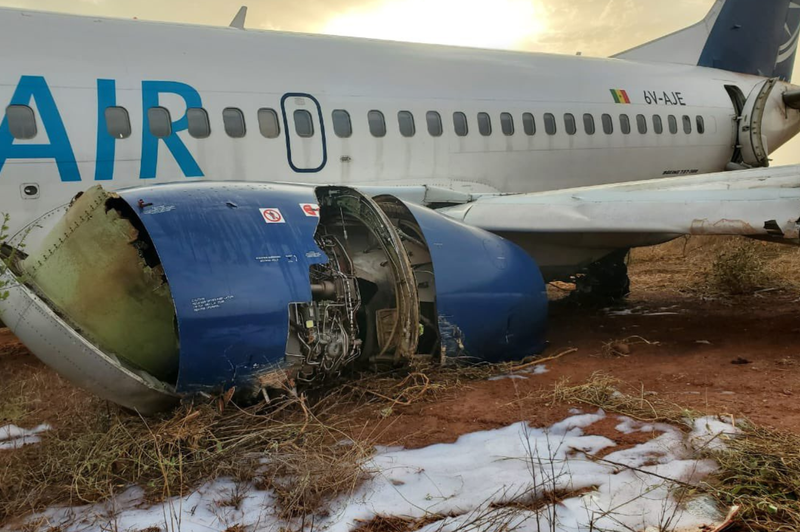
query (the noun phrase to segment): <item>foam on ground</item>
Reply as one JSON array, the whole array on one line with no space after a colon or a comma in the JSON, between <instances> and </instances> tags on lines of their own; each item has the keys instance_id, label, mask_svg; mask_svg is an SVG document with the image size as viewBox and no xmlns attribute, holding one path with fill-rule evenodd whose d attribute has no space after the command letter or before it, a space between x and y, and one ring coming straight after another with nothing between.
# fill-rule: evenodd
<instances>
[{"instance_id":1,"label":"foam on ground","mask_svg":"<svg viewBox=\"0 0 800 532\"><path fill-rule=\"evenodd\" d=\"M614 531L658 529L668 523L672 530L699 527L720 518L711 505L700 500L684 501L677 499L676 482L694 483L716 470L713 461L696 459L697 450L724 443L724 434L735 432L734 428L713 418L698 419L689 435L669 425L658 425L663 434L634 448L613 452L599 460L593 456L616 445L610 438L585 433L589 426L605 418L604 412L575 415L545 429L530 428L527 423L518 423L504 428L464 435L453 444L441 444L414 450L382 448L366 465L375 475L354 494L334 501L326 514L306 518L306 529L342 532L349 531L378 515L414 518L444 516L424 529L428 531L496 530L503 525L523 532L544 529L565 532L596 530ZM277 518L272 493L240 485L246 494L239 509L223 505L237 487L232 481L223 479L208 484L183 498L174 498L159 506L143 506L141 490L131 489L111 503L78 508L53 508L45 514L51 526L62 525L62 530L75 532L106 527L117 530L143 530L151 527L186 532L222 531L237 524L259 531L300 530L300 522L288 523ZM554 504L540 504L535 512L531 503L554 491L563 498ZM623 421L625 430L634 430L634 423Z\"/></svg>"}]
</instances>

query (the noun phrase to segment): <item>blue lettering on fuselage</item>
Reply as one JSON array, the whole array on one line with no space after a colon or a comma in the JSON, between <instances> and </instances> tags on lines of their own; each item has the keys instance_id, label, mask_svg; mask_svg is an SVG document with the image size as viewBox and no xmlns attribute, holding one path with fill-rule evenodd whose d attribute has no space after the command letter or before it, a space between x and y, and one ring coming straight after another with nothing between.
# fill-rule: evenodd
<instances>
[{"instance_id":1,"label":"blue lettering on fuselage","mask_svg":"<svg viewBox=\"0 0 800 532\"><path fill-rule=\"evenodd\" d=\"M159 140L163 140L186 177L204 177L202 171L183 142L176 133L188 129L188 118L186 113L178 120L171 123L171 134L163 139L159 139L151 133L148 112L150 108L159 107L159 94L166 93L176 94L184 98L187 108L202 108L202 101L200 95L195 89L184 83L165 81L142 81L143 116L142 149L140 178L145 179L156 178L157 168Z\"/></svg>"},{"instance_id":2,"label":"blue lettering on fuselage","mask_svg":"<svg viewBox=\"0 0 800 532\"><path fill-rule=\"evenodd\" d=\"M97 79L97 142L96 157L95 180L100 181L113 180L116 149L116 138L112 136L108 129L108 123L105 116L105 112L107 108L116 106L116 84L115 80L103 79Z\"/></svg>"},{"instance_id":3,"label":"blue lettering on fuselage","mask_svg":"<svg viewBox=\"0 0 800 532\"><path fill-rule=\"evenodd\" d=\"M29 105L34 100L39 113L42 126L46 131L49 140L48 144L17 143L10 132L7 116L4 116L0 129L0 172L9 159L54 159L62 181L67 182L81 181L81 178L72 148L60 114L54 99L44 77L38 76L22 76L10 102L11 105Z\"/></svg>"},{"instance_id":4,"label":"blue lettering on fuselage","mask_svg":"<svg viewBox=\"0 0 800 532\"><path fill-rule=\"evenodd\" d=\"M55 161L62 182L81 181L81 176L71 143L54 98L44 76L22 76L9 104L30 106L33 101L40 117L38 121L46 132L49 143L45 144L18 141L12 136L6 115L0 125L0 173L8 160L17 159L51 159ZM160 138L153 135L150 130L148 111L151 107L159 107L159 94L175 94L183 99L187 108L202 108L202 100L196 89L184 83L169 81L142 81L143 124L140 175L140 179L151 179L157 176L159 144L162 140L186 177L204 177L203 172L186 146L177 133L188 129L188 119L186 114L172 123L170 135ZM97 121L95 181L113 180L117 139L109 133L105 113L107 108L116 106L116 82L112 79L97 79Z\"/></svg>"}]
</instances>

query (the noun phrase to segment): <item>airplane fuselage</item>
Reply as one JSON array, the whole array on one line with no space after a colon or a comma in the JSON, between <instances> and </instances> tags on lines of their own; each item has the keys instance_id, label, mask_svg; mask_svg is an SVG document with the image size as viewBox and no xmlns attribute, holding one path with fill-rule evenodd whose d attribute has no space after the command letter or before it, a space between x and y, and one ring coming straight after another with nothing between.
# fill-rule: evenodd
<instances>
[{"instance_id":1,"label":"airplane fuselage","mask_svg":"<svg viewBox=\"0 0 800 532\"><path fill-rule=\"evenodd\" d=\"M109 189L196 179L271 181L357 185L433 185L471 193L520 193L720 171L732 160L737 140L737 111L725 86L736 86L746 97L762 78L698 67L385 42L344 38L87 18L0 9L0 33L7 42L21 43L22 52L5 57L0 75L0 103L32 109L35 136L15 139L7 115L0 126L0 210L9 214L15 232L99 181ZM770 150L779 147L797 130L767 131Z\"/></svg>"}]
</instances>

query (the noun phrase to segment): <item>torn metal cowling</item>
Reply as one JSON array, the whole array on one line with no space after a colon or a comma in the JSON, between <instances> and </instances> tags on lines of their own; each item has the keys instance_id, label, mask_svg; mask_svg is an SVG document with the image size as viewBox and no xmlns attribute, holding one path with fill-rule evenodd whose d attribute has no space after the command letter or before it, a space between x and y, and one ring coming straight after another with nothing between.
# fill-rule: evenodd
<instances>
[{"instance_id":1,"label":"torn metal cowling","mask_svg":"<svg viewBox=\"0 0 800 532\"><path fill-rule=\"evenodd\" d=\"M466 357L477 361L521 358L543 349L546 303L544 284L535 263L518 247L498 237L388 196L372 199L350 188L202 182L129 189L114 195L95 187L77 199L41 249L15 266L23 281L13 286L10 301L0 304L8 323L35 354L71 380L116 403L148 413L165 408L178 398L234 388L246 398L287 381L305 383L339 373L345 367L364 362L398 363L414 355Z\"/></svg>"}]
</instances>

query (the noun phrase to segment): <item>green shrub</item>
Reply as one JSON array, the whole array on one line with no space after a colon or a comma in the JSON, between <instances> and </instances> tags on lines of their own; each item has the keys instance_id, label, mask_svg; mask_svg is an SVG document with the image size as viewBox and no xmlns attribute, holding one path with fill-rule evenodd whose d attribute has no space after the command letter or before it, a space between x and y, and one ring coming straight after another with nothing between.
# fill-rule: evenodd
<instances>
[{"instance_id":1,"label":"green shrub","mask_svg":"<svg viewBox=\"0 0 800 532\"><path fill-rule=\"evenodd\" d=\"M719 252L714 260L711 270L711 280L713 285L722 292L733 295L750 294L764 286L768 278L766 271L766 263L762 256L760 244L753 242L738 242Z\"/></svg>"}]
</instances>

